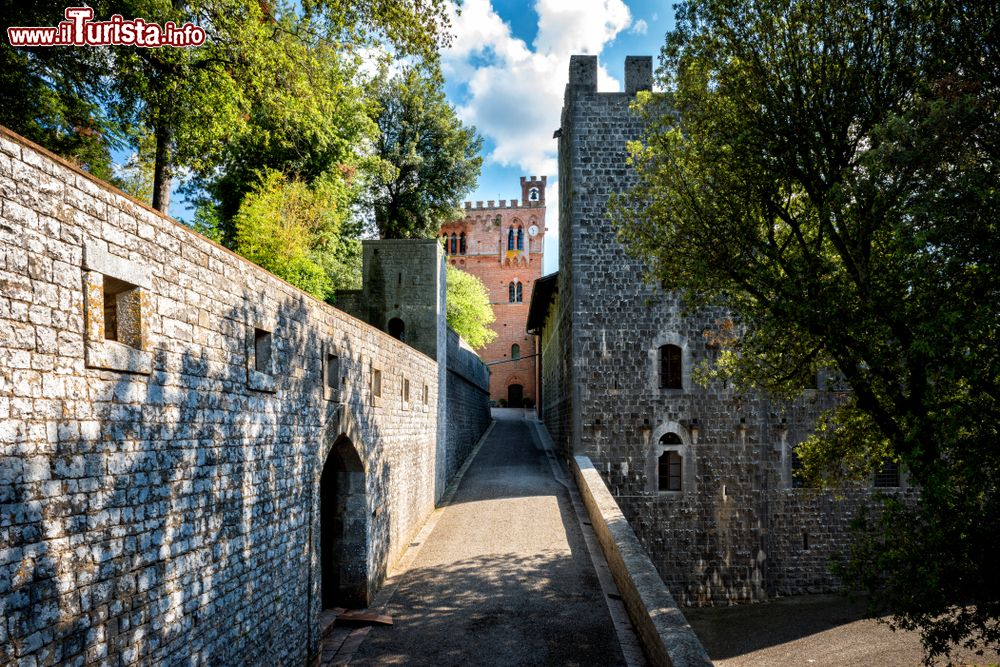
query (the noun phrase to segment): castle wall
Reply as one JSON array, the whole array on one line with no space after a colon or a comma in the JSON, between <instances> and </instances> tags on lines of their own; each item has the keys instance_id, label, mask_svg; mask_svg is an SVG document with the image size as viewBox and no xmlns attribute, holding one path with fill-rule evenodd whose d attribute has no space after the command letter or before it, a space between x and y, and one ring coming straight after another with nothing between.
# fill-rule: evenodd
<instances>
[{"instance_id":1,"label":"castle wall","mask_svg":"<svg viewBox=\"0 0 1000 667\"><path fill-rule=\"evenodd\" d=\"M791 488L792 447L808 435L819 412L839 399L835 392L810 390L794 403L775 403L760 395L741 394L717 382L703 387L692 381L692 369L716 353L705 337L727 314L718 308L682 316L678 298L642 281L643 266L617 240L606 209L611 198L637 182L627 163L626 142L641 138L644 124L629 108L636 91L650 88L652 63L647 57L626 60L626 93L597 93L595 56L572 57L560 132L560 260L557 296L551 301L542 337L543 417L551 433L567 454L586 454L602 476L675 597L683 604L720 604L760 600L772 595L830 590L839 585L829 573L829 557L847 547L847 523L859 505L870 500L869 488L846 489L842 498ZM681 347L683 385L676 389L660 388L658 347L668 344ZM673 492L659 489L657 460L669 448L681 455L682 489ZM679 441L676 446L661 446L661 438L669 433Z\"/></svg>"},{"instance_id":2,"label":"castle wall","mask_svg":"<svg viewBox=\"0 0 1000 667\"><path fill-rule=\"evenodd\" d=\"M362 592L371 595L431 510L441 490L440 472L455 468L455 456L439 449L439 413L444 403L439 365L431 357L311 297L177 223L137 203L18 136L0 128L0 609L0 664L138 663L299 664L317 650L320 603L320 474L334 443L349 441L365 473L344 507L364 531L351 547L359 550Z\"/></svg>"},{"instance_id":3,"label":"castle wall","mask_svg":"<svg viewBox=\"0 0 1000 667\"><path fill-rule=\"evenodd\" d=\"M466 459L491 422L491 416L489 403L490 371L480 358L457 333L449 329L447 343L447 395L446 410L448 446L446 456L445 479L450 479Z\"/></svg>"}]
</instances>

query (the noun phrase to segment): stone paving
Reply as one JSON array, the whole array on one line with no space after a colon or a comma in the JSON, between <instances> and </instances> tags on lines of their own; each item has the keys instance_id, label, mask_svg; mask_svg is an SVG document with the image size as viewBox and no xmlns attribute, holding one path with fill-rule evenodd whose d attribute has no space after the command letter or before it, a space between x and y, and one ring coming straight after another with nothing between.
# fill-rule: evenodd
<instances>
[{"instance_id":1,"label":"stone paving","mask_svg":"<svg viewBox=\"0 0 1000 667\"><path fill-rule=\"evenodd\" d=\"M568 487L561 483L530 422L501 418L494 426L466 473L451 502L433 516L429 535L415 538L416 552L410 564L386 583L392 597L384 611L394 616L394 627L372 627L353 656L340 655L323 663L369 665L642 665L633 642L625 641L628 659L616 634L608 600L615 601L616 591L603 588L584 537L588 519L576 516Z\"/></svg>"}]
</instances>

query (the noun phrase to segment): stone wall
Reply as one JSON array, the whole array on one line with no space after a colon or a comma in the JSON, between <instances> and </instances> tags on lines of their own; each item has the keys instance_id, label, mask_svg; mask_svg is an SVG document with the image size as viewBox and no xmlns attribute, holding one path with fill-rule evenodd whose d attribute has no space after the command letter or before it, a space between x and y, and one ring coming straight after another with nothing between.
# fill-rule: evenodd
<instances>
[{"instance_id":1,"label":"stone wall","mask_svg":"<svg viewBox=\"0 0 1000 667\"><path fill-rule=\"evenodd\" d=\"M0 610L0 664L130 664L141 663L300 664L318 649L317 622L324 582L334 581L364 602L433 508L443 485L437 477L450 465L438 439L442 373L434 359L304 293L5 130L0 129ZM320 547L343 550L320 563ZM340 488L320 487L321 476Z\"/></svg>"},{"instance_id":2,"label":"stone wall","mask_svg":"<svg viewBox=\"0 0 1000 667\"><path fill-rule=\"evenodd\" d=\"M448 444L447 451L446 478L450 479L466 459L491 422L489 398L490 370L480 358L457 333L449 329L447 353L447 431Z\"/></svg>"},{"instance_id":3,"label":"stone wall","mask_svg":"<svg viewBox=\"0 0 1000 667\"><path fill-rule=\"evenodd\" d=\"M759 600L773 595L831 590L839 585L829 572L829 557L846 548L849 517L872 496L869 488L848 489L841 498L792 488L793 446L809 435L817 415L843 396L822 383L790 404L771 400L764 396L741 394L719 382L703 387L692 381L692 368L717 354L705 334L717 329L727 313L717 308L685 314L676 294L666 293L642 280L643 266L618 242L606 209L612 196L635 184L635 175L627 165L626 141L641 138L644 124L629 108L636 91L651 87L651 61L647 58L627 58L625 93L598 93L595 56L573 56L560 129L560 261L557 293L549 302L542 334L543 415L548 428L567 455L587 455L603 478L677 600L683 604L721 604ZM683 384L675 389L660 387L660 346L678 346ZM681 489L661 489L657 460L667 450L680 456Z\"/></svg>"}]
</instances>

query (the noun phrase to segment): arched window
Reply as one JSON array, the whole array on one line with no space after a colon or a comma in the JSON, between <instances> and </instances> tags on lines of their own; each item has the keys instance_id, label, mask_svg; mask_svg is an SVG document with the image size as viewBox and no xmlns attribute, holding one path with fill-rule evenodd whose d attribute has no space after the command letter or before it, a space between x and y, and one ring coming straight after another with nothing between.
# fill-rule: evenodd
<instances>
[{"instance_id":1,"label":"arched window","mask_svg":"<svg viewBox=\"0 0 1000 667\"><path fill-rule=\"evenodd\" d=\"M660 388L682 389L681 348L679 346L667 344L659 347L660 359Z\"/></svg>"},{"instance_id":2,"label":"arched window","mask_svg":"<svg viewBox=\"0 0 1000 667\"><path fill-rule=\"evenodd\" d=\"M446 254L449 252L449 238L447 233L446 233L442 235L442 237L444 250Z\"/></svg>"},{"instance_id":3,"label":"arched window","mask_svg":"<svg viewBox=\"0 0 1000 667\"><path fill-rule=\"evenodd\" d=\"M387 324L387 333L400 341L405 341L405 323L399 318L391 318Z\"/></svg>"},{"instance_id":4,"label":"arched window","mask_svg":"<svg viewBox=\"0 0 1000 667\"><path fill-rule=\"evenodd\" d=\"M523 303L523 287L521 282L516 282L516 297L515 301L518 303Z\"/></svg>"},{"instance_id":5,"label":"arched window","mask_svg":"<svg viewBox=\"0 0 1000 667\"><path fill-rule=\"evenodd\" d=\"M508 287L509 289L509 302L514 304L515 300L516 292L515 282L510 282Z\"/></svg>"},{"instance_id":6,"label":"arched window","mask_svg":"<svg viewBox=\"0 0 1000 667\"><path fill-rule=\"evenodd\" d=\"M518 227L516 237L516 250L523 250L523 245L524 233L522 227Z\"/></svg>"},{"instance_id":7,"label":"arched window","mask_svg":"<svg viewBox=\"0 0 1000 667\"><path fill-rule=\"evenodd\" d=\"M516 343L511 346L511 359L514 360L520 359L520 346Z\"/></svg>"},{"instance_id":8,"label":"arched window","mask_svg":"<svg viewBox=\"0 0 1000 667\"><path fill-rule=\"evenodd\" d=\"M466 236L463 231L460 236L460 254L466 254Z\"/></svg>"},{"instance_id":9,"label":"arched window","mask_svg":"<svg viewBox=\"0 0 1000 667\"><path fill-rule=\"evenodd\" d=\"M529 195L528 197L529 201L539 201L539 188L534 188L529 189Z\"/></svg>"},{"instance_id":10,"label":"arched window","mask_svg":"<svg viewBox=\"0 0 1000 667\"><path fill-rule=\"evenodd\" d=\"M457 235L454 233L452 233L450 238L451 246L451 251L450 249L451 254L457 254L458 250L458 244Z\"/></svg>"},{"instance_id":11,"label":"arched window","mask_svg":"<svg viewBox=\"0 0 1000 667\"><path fill-rule=\"evenodd\" d=\"M672 449L662 452L658 460L658 487L660 491L682 491L682 457L678 451ZM674 433L666 433L660 439L660 444L666 446L681 445L682 443L678 435Z\"/></svg>"},{"instance_id":12,"label":"arched window","mask_svg":"<svg viewBox=\"0 0 1000 667\"><path fill-rule=\"evenodd\" d=\"M507 248L509 251L515 249L515 233L512 227L508 232Z\"/></svg>"}]
</instances>

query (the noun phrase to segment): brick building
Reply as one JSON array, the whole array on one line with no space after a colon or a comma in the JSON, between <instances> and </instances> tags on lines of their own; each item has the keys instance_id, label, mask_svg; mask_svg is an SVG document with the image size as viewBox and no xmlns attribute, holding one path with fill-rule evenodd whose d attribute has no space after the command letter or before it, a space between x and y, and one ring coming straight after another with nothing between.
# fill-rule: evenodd
<instances>
[{"instance_id":1,"label":"brick building","mask_svg":"<svg viewBox=\"0 0 1000 667\"><path fill-rule=\"evenodd\" d=\"M535 337L525 332L533 282L542 275L543 246L545 230L545 191L547 176L520 178L521 200L510 200L465 202L464 218L442 226L440 233L449 263L480 278L488 289L496 320L492 326L499 336L478 353L491 369L490 396L495 401L503 399L513 406L537 400L537 362Z\"/></svg>"}]
</instances>

